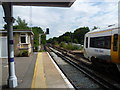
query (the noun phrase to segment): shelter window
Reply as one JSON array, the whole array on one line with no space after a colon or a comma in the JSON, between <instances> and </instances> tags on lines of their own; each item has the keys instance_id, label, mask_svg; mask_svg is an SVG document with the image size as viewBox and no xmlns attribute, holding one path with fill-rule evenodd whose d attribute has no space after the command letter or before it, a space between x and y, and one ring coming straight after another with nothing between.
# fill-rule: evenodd
<instances>
[{"instance_id":1,"label":"shelter window","mask_svg":"<svg viewBox=\"0 0 120 90\"><path fill-rule=\"evenodd\" d=\"M20 43L25 44L29 43L28 42L28 35L26 34L21 34L20 37Z\"/></svg>"}]
</instances>

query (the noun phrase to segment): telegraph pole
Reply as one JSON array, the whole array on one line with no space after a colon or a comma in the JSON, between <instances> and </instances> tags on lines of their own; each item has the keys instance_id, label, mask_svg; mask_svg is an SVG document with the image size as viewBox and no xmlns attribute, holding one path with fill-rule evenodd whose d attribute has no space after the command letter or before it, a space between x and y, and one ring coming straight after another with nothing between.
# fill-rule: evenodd
<instances>
[{"instance_id":1,"label":"telegraph pole","mask_svg":"<svg viewBox=\"0 0 120 90\"><path fill-rule=\"evenodd\" d=\"M9 71L8 84L9 88L13 88L17 87L17 78L15 74L15 70L14 59L14 49L13 34L13 24L15 19L13 17L13 8L11 3L9 2L10 3L6 2L4 3L2 3L2 4L4 11L5 15L4 19L7 24L7 28L8 38L8 57Z\"/></svg>"}]
</instances>

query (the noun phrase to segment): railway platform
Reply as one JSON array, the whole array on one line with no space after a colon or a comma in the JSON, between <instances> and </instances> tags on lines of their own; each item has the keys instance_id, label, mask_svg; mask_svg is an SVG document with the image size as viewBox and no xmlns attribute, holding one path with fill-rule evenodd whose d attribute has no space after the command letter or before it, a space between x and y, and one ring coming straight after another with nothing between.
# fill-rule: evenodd
<instances>
[{"instance_id":1,"label":"railway platform","mask_svg":"<svg viewBox=\"0 0 120 90\"><path fill-rule=\"evenodd\" d=\"M73 87L66 77L64 75L57 65L51 57L47 52L41 52L39 53L35 53L29 57L15 57L16 74L16 75L18 79L18 87L15 88L73 88ZM6 62L5 64L6 60L4 60L2 65L3 71L2 76L3 76L2 78L3 89L6 88L8 73L8 69L7 71L8 67Z\"/></svg>"}]
</instances>

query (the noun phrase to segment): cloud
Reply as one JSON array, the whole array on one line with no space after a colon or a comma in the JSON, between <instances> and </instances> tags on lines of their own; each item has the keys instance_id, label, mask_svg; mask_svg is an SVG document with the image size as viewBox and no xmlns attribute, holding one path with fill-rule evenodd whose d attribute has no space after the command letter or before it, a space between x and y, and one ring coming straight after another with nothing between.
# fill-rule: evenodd
<instances>
[{"instance_id":1,"label":"cloud","mask_svg":"<svg viewBox=\"0 0 120 90\"><path fill-rule=\"evenodd\" d=\"M64 33L68 31L72 31L72 32L77 28L85 26L92 28L95 26L102 27L104 27L110 24L113 24L118 22L118 1L120 0L76 0L76 2L72 5L73 6L69 8L57 7L31 7L25 6L21 7L21 6L14 7L14 16L16 19L19 15L22 19L25 19L28 23L29 26L31 22L32 24L32 26L39 26L43 28L44 31L48 26L50 29L50 35L47 36L47 38L53 37L56 36L56 37L63 34Z\"/></svg>"}]
</instances>

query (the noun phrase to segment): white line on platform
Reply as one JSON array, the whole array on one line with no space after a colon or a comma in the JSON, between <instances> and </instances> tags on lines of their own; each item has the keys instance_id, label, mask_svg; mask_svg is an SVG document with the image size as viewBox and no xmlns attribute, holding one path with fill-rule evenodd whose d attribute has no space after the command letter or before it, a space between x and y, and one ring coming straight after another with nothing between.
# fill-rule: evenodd
<instances>
[{"instance_id":1,"label":"white line on platform","mask_svg":"<svg viewBox=\"0 0 120 90\"><path fill-rule=\"evenodd\" d=\"M59 68L52 58L48 52L47 53L48 55L55 66L56 68L59 72L62 77L68 86L69 88L73 88L74 89L73 85L71 84L67 78Z\"/></svg>"}]
</instances>

